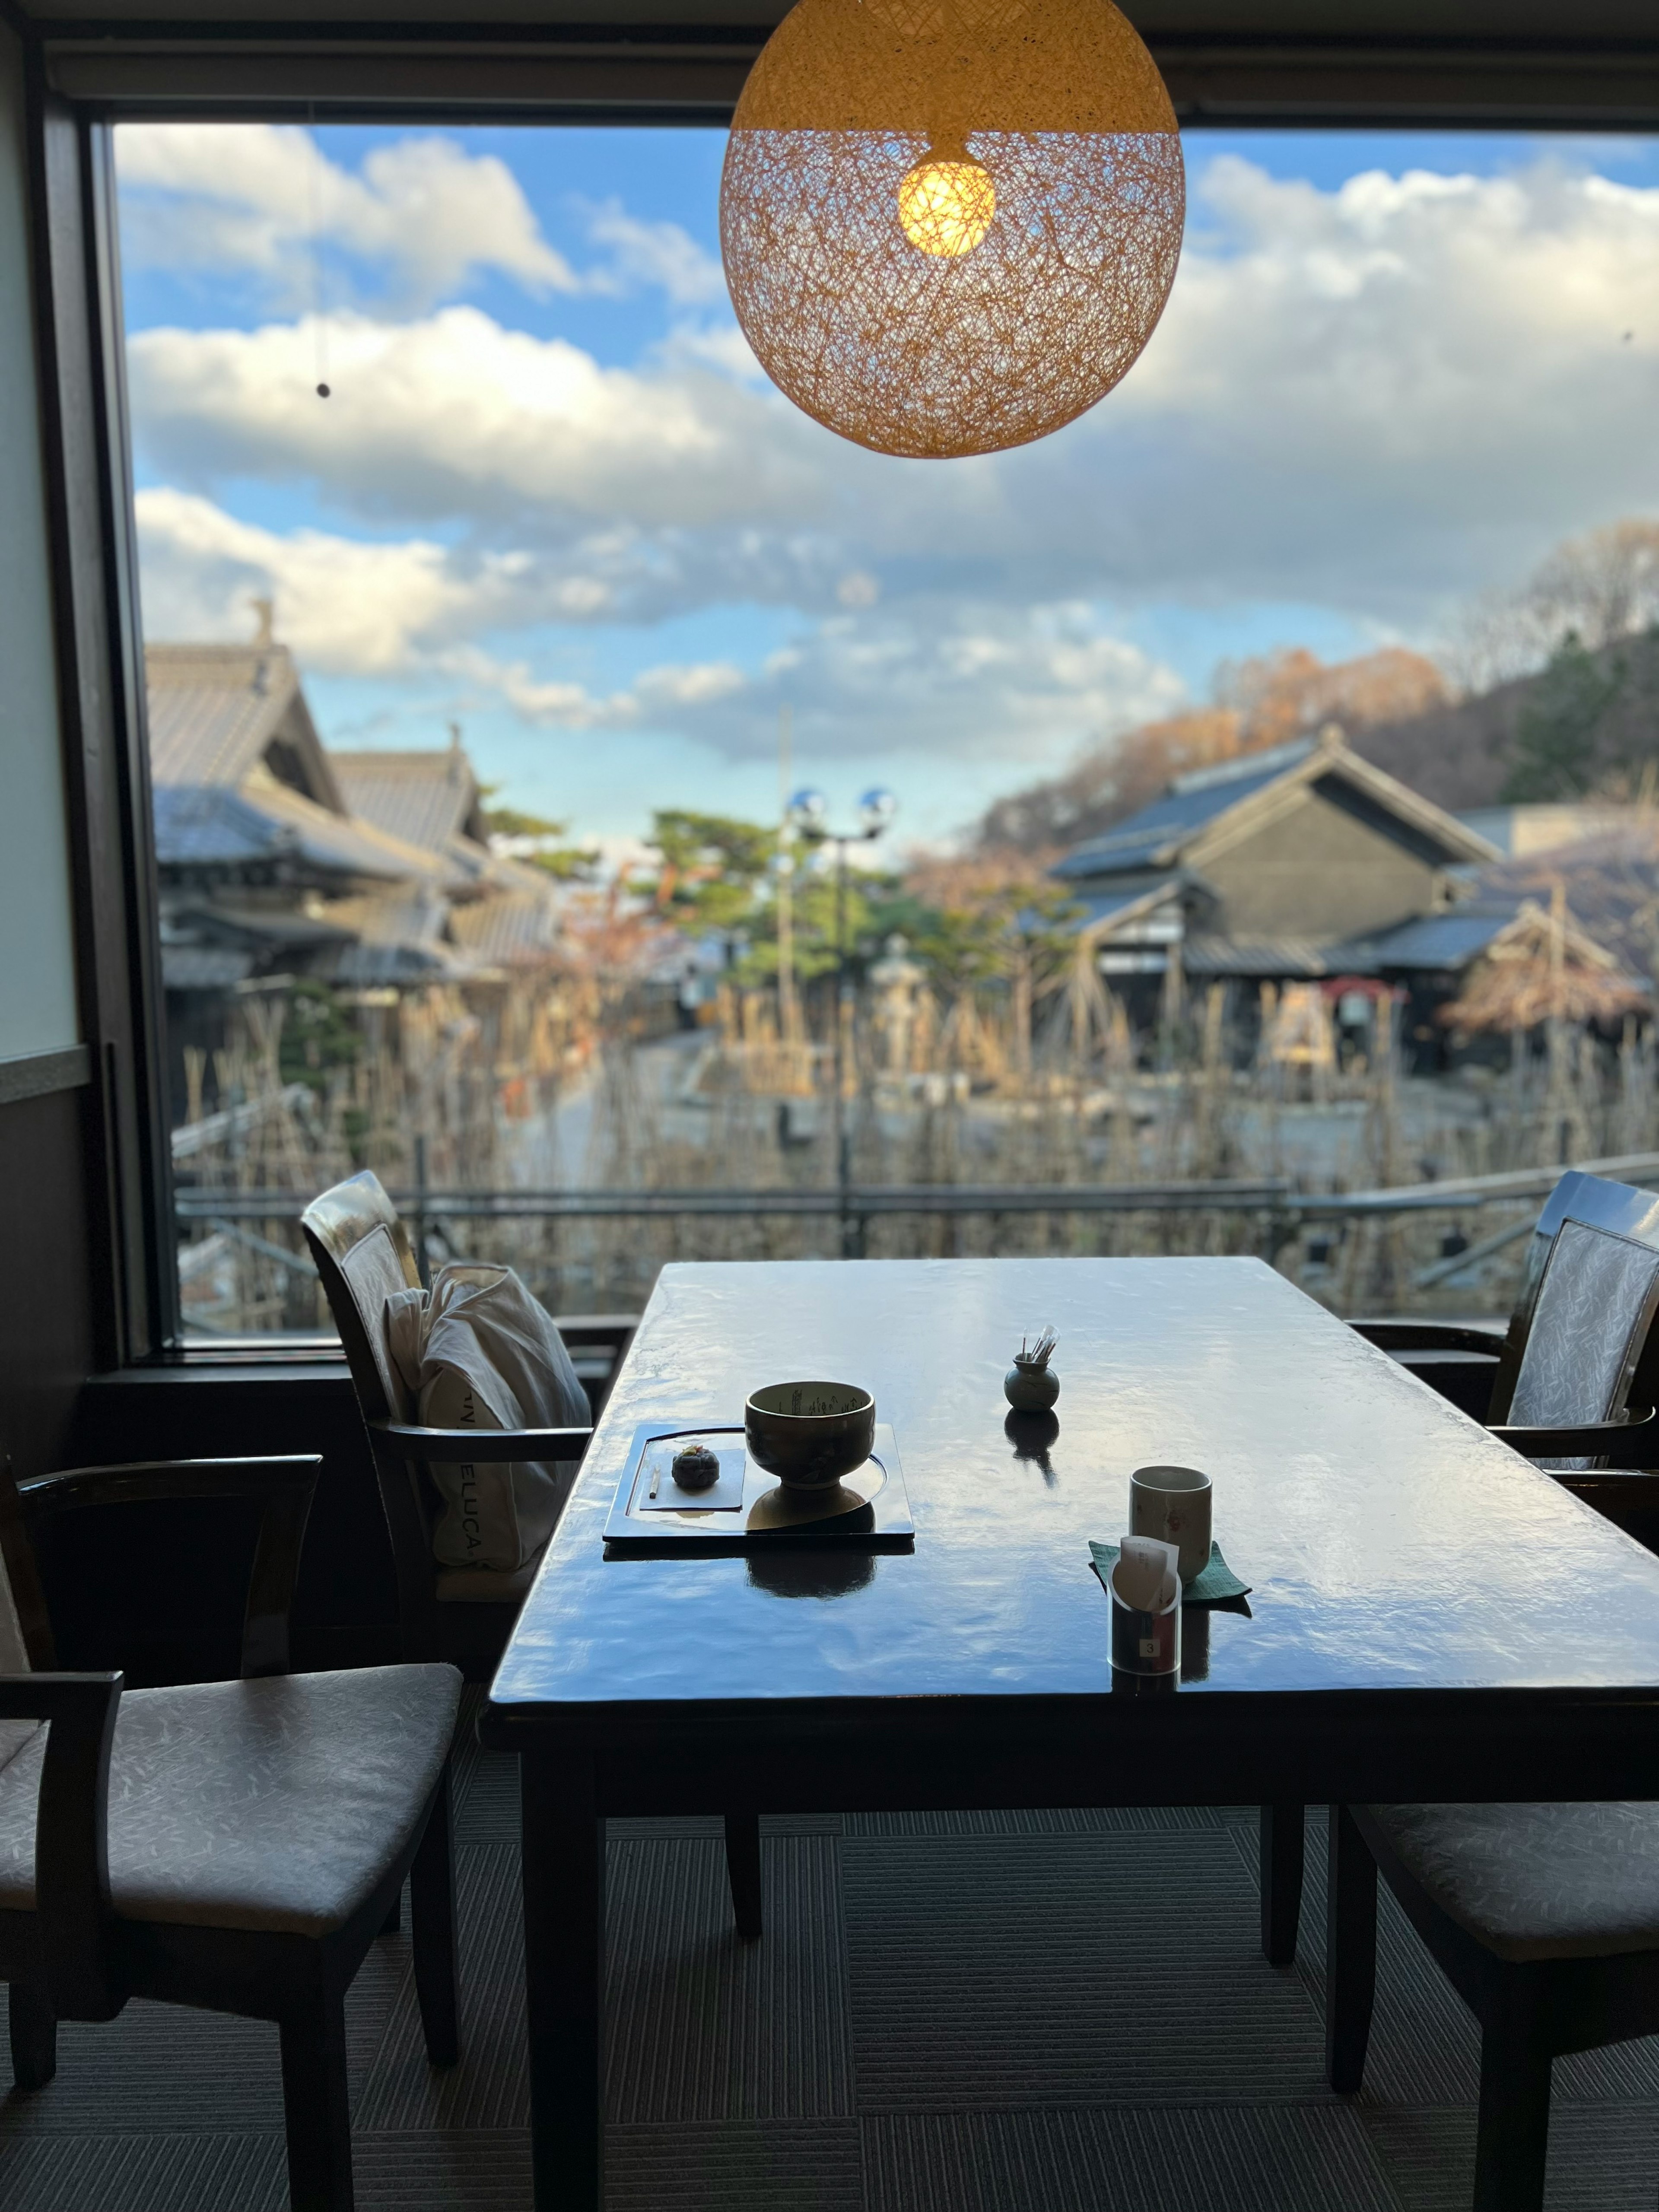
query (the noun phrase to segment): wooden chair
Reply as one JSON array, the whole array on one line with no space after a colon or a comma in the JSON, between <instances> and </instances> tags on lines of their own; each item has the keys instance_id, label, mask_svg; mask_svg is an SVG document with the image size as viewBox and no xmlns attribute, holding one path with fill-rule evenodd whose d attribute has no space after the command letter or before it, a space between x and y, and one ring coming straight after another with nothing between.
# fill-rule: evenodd
<instances>
[{"instance_id":1,"label":"wooden chair","mask_svg":"<svg viewBox=\"0 0 1659 2212\"><path fill-rule=\"evenodd\" d=\"M288 1674L288 1613L319 1460L313 1456L82 1468L15 1485L0 1473L0 1977L8 1981L13 2071L19 2090L40 2089L55 2073L57 2021L110 2020L137 1996L278 2022L292 2212L350 2212L353 2199L343 1997L377 1933L394 1925L404 1879L410 1878L416 1983L429 2062L447 2067L457 2059L455 1920L447 1764L462 1684L454 1668L430 1663L294 1677ZM126 1692L121 1674L54 1672L50 1624L27 1529L48 1517L108 1504L185 1498L244 1498L262 1507L237 1680Z\"/></svg>"},{"instance_id":2,"label":"wooden chair","mask_svg":"<svg viewBox=\"0 0 1659 2212\"><path fill-rule=\"evenodd\" d=\"M1374 2008L1377 1869L1482 2028L1474 2212L1541 2212L1553 2057L1659 2032L1659 1804L1622 1804L1332 1808L1326 1978L1328 2075L1334 2090L1356 2093L1361 2087Z\"/></svg>"},{"instance_id":3,"label":"wooden chair","mask_svg":"<svg viewBox=\"0 0 1659 2212\"><path fill-rule=\"evenodd\" d=\"M1582 1237L1607 1238L1607 1251L1627 1250L1638 1288L1644 1255L1659 1251L1659 1196L1572 1170L1557 1182L1529 1241L1522 1289L1504 1336L1414 1322L1356 1323L1360 1334L1410 1366L1410 1353L1464 1349L1484 1334L1492 1379L1485 1406L1493 1434L1547 1466L1566 1487L1644 1540L1659 1537L1659 1477L1644 1471L1659 1463L1659 1425L1650 1411L1659 1404L1659 1341L1639 1301L1620 1306L1617 1285L1607 1284L1598 1310L1621 1316L1611 1336L1586 1344L1559 1320L1571 1303L1559 1295L1549 1301L1557 1316L1534 1340L1543 1287L1564 1229L1574 1224L1567 1257L1584 1254ZM1295 1958L1304 1865L1304 1807L1284 1802L1260 1808L1261 1926L1263 1951L1272 1964L1289 1966ZM1650 1416L1634 1425L1624 1415L1632 1401ZM1617 1352L1619 1370L1604 1372L1597 1358ZM1434 1373L1419 1366L1424 1380L1436 1383Z\"/></svg>"},{"instance_id":4,"label":"wooden chair","mask_svg":"<svg viewBox=\"0 0 1659 2212\"><path fill-rule=\"evenodd\" d=\"M362 1173L325 1193L305 1209L301 1224L342 1340L370 1446L392 1548L398 1596L401 1651L405 1659L444 1658L461 1667L470 1679L487 1679L500 1656L520 1604L540 1565L539 1558L514 1574L439 1566L432 1553L435 1499L428 1470L432 1462L580 1459L592 1433L590 1426L536 1430L452 1431L416 1425L407 1394L387 1350L384 1320L386 1298L420 1282L407 1233L386 1193L373 1173ZM747 1940L763 1931L758 1814L732 1812L725 1816L727 1867L737 1927ZM589 1324L596 1339L619 1334L617 1322L600 1318Z\"/></svg>"},{"instance_id":5,"label":"wooden chair","mask_svg":"<svg viewBox=\"0 0 1659 2212\"><path fill-rule=\"evenodd\" d=\"M392 1550L398 1590L401 1655L406 1659L444 1659L459 1665L470 1679L488 1678L500 1656L540 1559L512 1573L439 1565L432 1547L437 1502L428 1470L432 1462L501 1463L527 1460L580 1460L592 1433L589 1424L547 1430L466 1431L463 1436L414 1425L415 1407L389 1354L384 1326L386 1298L420 1282L404 1224L375 1176L365 1172L325 1192L305 1210L301 1224L339 1333L369 1443Z\"/></svg>"},{"instance_id":6,"label":"wooden chair","mask_svg":"<svg viewBox=\"0 0 1659 2212\"><path fill-rule=\"evenodd\" d=\"M1574 1170L1561 1176L1541 1210L1528 1243L1521 1287L1504 1333L1416 1319L1353 1322L1354 1329L1483 1422L1503 1421L1506 1417L1530 1329L1540 1284L1557 1231L1569 1216L1594 1226L1659 1246L1659 1195Z\"/></svg>"}]
</instances>

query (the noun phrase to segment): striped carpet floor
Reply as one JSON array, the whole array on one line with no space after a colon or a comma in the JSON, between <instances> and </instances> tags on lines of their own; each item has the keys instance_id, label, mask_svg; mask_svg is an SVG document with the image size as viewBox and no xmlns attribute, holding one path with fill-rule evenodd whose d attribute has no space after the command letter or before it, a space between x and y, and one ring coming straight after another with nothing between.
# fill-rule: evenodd
<instances>
[{"instance_id":1,"label":"striped carpet floor","mask_svg":"<svg viewBox=\"0 0 1659 2212\"><path fill-rule=\"evenodd\" d=\"M1463 2212L1472 2187L1475 2030L1391 1902L1385 1899L1376 2030L1365 2094L1338 2100L1322 2087L1322 1859L1311 1835L1302 1950L1294 1972L1269 1969L1257 1950L1254 1814L1246 1811L783 1819L764 1822L767 1936L745 1947L732 1934L717 1822L611 1824L607 2201L617 2212ZM482 1753L467 1735L457 1765L465 2057L447 2075L424 2064L406 1936L380 1941L352 1993L350 2022L357 2200L363 2212L521 2212L529 2198L513 1765ZM0 2212L279 2212L286 2201L276 2032L264 2026L137 2003L113 2024L64 2028L57 2081L0 2106ZM1549 2197L1550 2212L1650 2212L1659 2185L1659 2039L1557 2064Z\"/></svg>"}]
</instances>

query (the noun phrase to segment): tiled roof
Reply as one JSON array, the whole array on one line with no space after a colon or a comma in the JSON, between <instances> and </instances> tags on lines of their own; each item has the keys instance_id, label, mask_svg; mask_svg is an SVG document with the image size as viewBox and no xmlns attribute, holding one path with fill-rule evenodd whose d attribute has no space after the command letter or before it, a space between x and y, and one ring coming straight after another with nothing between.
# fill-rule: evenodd
<instances>
[{"instance_id":1,"label":"tiled roof","mask_svg":"<svg viewBox=\"0 0 1659 2212\"><path fill-rule=\"evenodd\" d=\"M1196 833L1250 795L1277 781L1306 759L1313 746L1310 741L1224 764L1229 772L1206 771L1177 780L1164 794L1115 828L1066 855L1050 872L1060 880L1081 879L1154 865L1192 840Z\"/></svg>"},{"instance_id":2,"label":"tiled roof","mask_svg":"<svg viewBox=\"0 0 1659 2212\"><path fill-rule=\"evenodd\" d=\"M157 862L163 867L228 867L279 858L299 851L297 833L240 799L235 793L221 787L161 784L153 792L153 805Z\"/></svg>"},{"instance_id":3,"label":"tiled roof","mask_svg":"<svg viewBox=\"0 0 1659 2212\"><path fill-rule=\"evenodd\" d=\"M328 902L327 919L354 939L336 957L331 970L338 982L360 986L384 985L438 977L457 972L461 966L446 937L449 910L441 896L426 884L416 884Z\"/></svg>"},{"instance_id":4,"label":"tiled roof","mask_svg":"<svg viewBox=\"0 0 1659 2212\"><path fill-rule=\"evenodd\" d=\"M220 991L232 989L252 974L255 957L248 951L220 946L167 945L161 949L162 988L173 991Z\"/></svg>"},{"instance_id":5,"label":"tiled roof","mask_svg":"<svg viewBox=\"0 0 1659 2212\"><path fill-rule=\"evenodd\" d=\"M534 889L500 894L454 911L452 932L457 945L480 964L493 966L541 965L556 951L559 932L556 906L546 889Z\"/></svg>"},{"instance_id":6,"label":"tiled roof","mask_svg":"<svg viewBox=\"0 0 1659 2212\"><path fill-rule=\"evenodd\" d=\"M275 781L255 778L244 788L243 798L268 810L276 819L293 825L320 849L337 851L356 872L392 879L411 878L434 884L459 887L462 878L459 870L429 851L401 840L365 820L335 816Z\"/></svg>"},{"instance_id":7,"label":"tiled roof","mask_svg":"<svg viewBox=\"0 0 1659 2212\"><path fill-rule=\"evenodd\" d=\"M155 786L235 787L264 752L299 687L290 655L282 647L152 646L145 650L151 777Z\"/></svg>"},{"instance_id":8,"label":"tiled roof","mask_svg":"<svg viewBox=\"0 0 1659 2212\"><path fill-rule=\"evenodd\" d=\"M410 878L441 882L453 875L433 855L401 844L369 826L337 816L270 779L254 779L240 792L210 786L159 785L153 793L157 860L165 868L225 868L289 859L326 876L395 881Z\"/></svg>"},{"instance_id":9,"label":"tiled roof","mask_svg":"<svg viewBox=\"0 0 1659 2212\"><path fill-rule=\"evenodd\" d=\"M1409 920L1370 938L1352 940L1330 951L1332 972L1375 974L1391 969L1456 973L1475 959L1515 918L1519 900L1507 902L1496 902Z\"/></svg>"},{"instance_id":10,"label":"tiled roof","mask_svg":"<svg viewBox=\"0 0 1659 2212\"><path fill-rule=\"evenodd\" d=\"M478 805L478 788L469 762L458 746L444 750L332 752L330 760L350 810L393 836L430 851L448 854L453 841L463 836Z\"/></svg>"},{"instance_id":11,"label":"tiled roof","mask_svg":"<svg viewBox=\"0 0 1659 2212\"><path fill-rule=\"evenodd\" d=\"M1073 899L1063 920L1066 930L1091 931L1110 923L1113 918L1146 903L1158 903L1162 897L1178 889L1182 879L1173 873L1159 879L1093 896L1079 896Z\"/></svg>"},{"instance_id":12,"label":"tiled roof","mask_svg":"<svg viewBox=\"0 0 1659 2212\"><path fill-rule=\"evenodd\" d=\"M1330 946L1315 941L1294 939L1239 941L1216 936L1188 937L1182 949L1182 963L1188 975L1236 976L1243 978L1316 977L1340 970L1344 963L1332 964L1336 957Z\"/></svg>"}]
</instances>

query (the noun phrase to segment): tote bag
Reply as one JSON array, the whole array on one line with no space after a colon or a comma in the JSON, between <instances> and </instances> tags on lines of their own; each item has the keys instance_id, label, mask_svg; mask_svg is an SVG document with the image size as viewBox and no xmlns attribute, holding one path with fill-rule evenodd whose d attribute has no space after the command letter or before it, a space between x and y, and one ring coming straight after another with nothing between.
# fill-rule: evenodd
<instances>
[{"instance_id":1,"label":"tote bag","mask_svg":"<svg viewBox=\"0 0 1659 2212\"><path fill-rule=\"evenodd\" d=\"M407 1290L387 1300L388 1347L426 1426L456 1429L587 1426L592 1419L588 1401L554 1322L510 1267L455 1261L438 1270L429 1291ZM509 1573L532 1561L550 1537L573 1481L577 1462L477 1464L461 1460L430 1466L442 1508L434 1532L434 1555L444 1566L485 1568Z\"/></svg>"}]
</instances>

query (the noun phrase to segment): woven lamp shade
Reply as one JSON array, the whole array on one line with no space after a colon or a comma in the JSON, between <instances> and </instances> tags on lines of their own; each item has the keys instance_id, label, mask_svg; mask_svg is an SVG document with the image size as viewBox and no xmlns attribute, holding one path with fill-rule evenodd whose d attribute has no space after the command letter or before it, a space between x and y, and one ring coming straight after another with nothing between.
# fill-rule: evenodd
<instances>
[{"instance_id":1,"label":"woven lamp shade","mask_svg":"<svg viewBox=\"0 0 1659 2212\"><path fill-rule=\"evenodd\" d=\"M1112 0L800 0L763 48L738 105L726 158L720 207L723 258L736 315L756 355L779 387L811 417L856 443L891 454L945 459L1012 447L1054 431L1100 400L1133 365L1158 322L1175 275L1184 216L1184 173L1176 118L1156 64Z\"/></svg>"}]
</instances>

